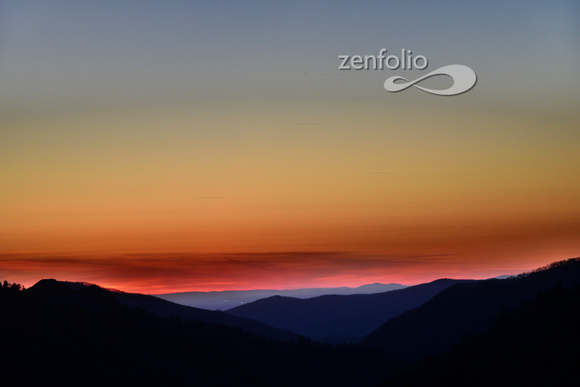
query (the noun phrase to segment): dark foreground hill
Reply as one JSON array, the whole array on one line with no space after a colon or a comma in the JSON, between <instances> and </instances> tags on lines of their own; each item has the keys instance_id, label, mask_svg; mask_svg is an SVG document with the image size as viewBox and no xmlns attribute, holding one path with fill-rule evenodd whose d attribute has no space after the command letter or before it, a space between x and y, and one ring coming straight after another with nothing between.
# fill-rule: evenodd
<instances>
[{"instance_id":1,"label":"dark foreground hill","mask_svg":"<svg viewBox=\"0 0 580 387\"><path fill-rule=\"evenodd\" d=\"M178 317L185 320L189 319L198 320L210 323L217 323L239 328L260 336L283 340L290 340L298 338L297 334L269 326L263 323L244 318L233 316L223 312L217 312L180 305L153 296L115 291L107 291L103 290L109 298L114 297L121 303L131 308L138 307L162 317ZM91 285L89 284L58 281L51 279L49 280L41 280L28 290L32 292L40 293L44 296L60 303L77 304L80 296L86 303L87 293L78 293Z\"/></svg>"},{"instance_id":2,"label":"dark foreground hill","mask_svg":"<svg viewBox=\"0 0 580 387\"><path fill-rule=\"evenodd\" d=\"M452 386L456 385L481 386L578 386L578 367L580 360L580 287L577 282L571 289L558 284L550 290L541 290L531 302L526 302L512 312L503 312L491 325L490 329L481 335L465 336L447 353L430 356L414 367L396 372L385 382L383 386L424 386L429 385Z\"/></svg>"},{"instance_id":3,"label":"dark foreground hill","mask_svg":"<svg viewBox=\"0 0 580 387\"><path fill-rule=\"evenodd\" d=\"M196 320L160 317L140 307L131 308L119 301L115 293L95 286L75 286L49 281L27 290L10 287L0 288L0 342L2 346L0 361L2 384L7 386L50 385L85 385L174 386L339 386L372 385L386 376L383 364L387 363L377 351L357 346L329 346L303 339L288 342L259 337L237 328Z\"/></svg>"},{"instance_id":4,"label":"dark foreground hill","mask_svg":"<svg viewBox=\"0 0 580 387\"><path fill-rule=\"evenodd\" d=\"M282 329L286 329L317 340L332 342L354 342L358 341L388 320L407 310L417 307L441 291L453 285L464 282L464 280L441 279L429 283L381 293L360 295L330 295L304 299L278 296L274 296L228 310L227 313L237 316L259 321Z\"/></svg>"},{"instance_id":5,"label":"dark foreground hill","mask_svg":"<svg viewBox=\"0 0 580 387\"><path fill-rule=\"evenodd\" d=\"M489 280L458 284L443 291L421 306L406 312L388 321L364 339L362 343L388 352L397 357L410 360L417 359L424 355L428 355L446 351L463 336L484 333L492 323L503 313L511 313L525 302L530 302L542 291L553 288L558 284L568 289L574 287L580 280L580 258L562 262L558 262L529 274L502 280Z\"/></svg>"}]
</instances>

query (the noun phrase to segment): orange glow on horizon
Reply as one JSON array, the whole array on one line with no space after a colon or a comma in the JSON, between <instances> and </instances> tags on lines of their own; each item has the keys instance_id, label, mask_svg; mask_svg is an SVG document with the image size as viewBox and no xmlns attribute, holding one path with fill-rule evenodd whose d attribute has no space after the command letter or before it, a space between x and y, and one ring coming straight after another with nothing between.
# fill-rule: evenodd
<instances>
[{"instance_id":1,"label":"orange glow on horizon","mask_svg":"<svg viewBox=\"0 0 580 387\"><path fill-rule=\"evenodd\" d=\"M476 257L466 257L460 254L449 254L414 256L410 255L404 256L339 252L294 252L201 254L185 253L125 254L99 256L51 255L25 253L0 256L4 270L13 274L6 278L9 282L17 282L29 287L43 278L92 283L108 288L137 293L156 294L192 291L211 291L265 289L287 289L348 286L353 287L377 282L410 285L428 282L441 278L485 279L501 275L511 275L529 271L555 261L570 258L563 250L562 255L555 257L547 253L530 254L515 261L512 256L495 255L495 259L488 259L486 254Z\"/></svg>"}]
</instances>

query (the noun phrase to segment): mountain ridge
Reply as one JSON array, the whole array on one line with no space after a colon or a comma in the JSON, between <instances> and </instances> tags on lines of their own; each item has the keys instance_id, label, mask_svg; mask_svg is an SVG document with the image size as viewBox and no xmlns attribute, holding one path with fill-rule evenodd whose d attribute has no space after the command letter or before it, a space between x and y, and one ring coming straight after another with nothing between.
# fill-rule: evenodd
<instances>
[{"instance_id":1,"label":"mountain ridge","mask_svg":"<svg viewBox=\"0 0 580 387\"><path fill-rule=\"evenodd\" d=\"M395 283L384 284L380 283L362 285L358 287L309 288L291 289L264 289L242 290L211 291L209 292L183 292L160 294L155 294L156 297L180 304L190 306L211 310L226 310L261 299L270 297L275 295L288 296L303 299L317 297L323 295L342 295L379 293L394 290L402 289L408 286Z\"/></svg>"},{"instance_id":2,"label":"mountain ridge","mask_svg":"<svg viewBox=\"0 0 580 387\"><path fill-rule=\"evenodd\" d=\"M27 290L6 282L0 288L0 340L5 348L0 354L0 363L4 365L3 379L11 385L71 385L86 384L88 374L96 385L126 384L187 385L240 385L263 386L377 385L381 380L387 385L534 385L565 385L577 374L580 312L580 258L558 262L508 279L472 280L455 281L444 278L433 283L445 288L427 301L388 320L364 338L361 344L327 345L302 337L288 341L254 335L240 328L176 315L160 317L164 307L174 307L171 303L149 296L107 290L91 284L42 280ZM289 301L299 306L312 301L279 296L256 303ZM325 300L363 300L377 295L319 297ZM413 287L385 293L392 297L398 293L416 291ZM213 316L225 313L200 310ZM21 373L26 367L36 372Z\"/></svg>"},{"instance_id":3,"label":"mountain ridge","mask_svg":"<svg viewBox=\"0 0 580 387\"><path fill-rule=\"evenodd\" d=\"M0 329L2 380L4 385L61 385L65 386L94 385L234 386L330 386L372 385L385 377L380 353L368 348L345 346L338 348L327 346L302 338L286 341L255 335L241 329L220 324L176 317L161 317L140 307L129 307L118 300L113 293L94 285L69 286L54 280L45 280L28 289L23 289L19 286L0 286Z\"/></svg>"},{"instance_id":4,"label":"mountain ridge","mask_svg":"<svg viewBox=\"0 0 580 387\"><path fill-rule=\"evenodd\" d=\"M178 317L185 320L199 320L208 323L216 323L232 327L239 328L256 335L269 337L281 340L292 340L298 337L295 333L269 326L263 323L249 319L230 315L226 313L190 307L174 303L148 295L106 289L94 284L78 282L58 281L54 279L42 279L27 290L34 293L41 293L54 301L68 305L77 305L81 300L85 303L89 300L97 305L102 306L113 300L130 308L141 308L162 317ZM87 299L87 293L92 297Z\"/></svg>"},{"instance_id":5,"label":"mountain ridge","mask_svg":"<svg viewBox=\"0 0 580 387\"><path fill-rule=\"evenodd\" d=\"M439 279L429 283L417 285L381 293L349 295L327 295L305 299L281 296L277 295L228 310L227 313L260 321L272 326L289 330L314 339L333 343L358 341L389 319L405 311L418 306L442 290L452 285L470 280Z\"/></svg>"},{"instance_id":6,"label":"mountain ridge","mask_svg":"<svg viewBox=\"0 0 580 387\"><path fill-rule=\"evenodd\" d=\"M423 356L446 351L463 336L484 333L488 328L490 323L502 313L513 311L525 302L529 302L542 290L554 288L558 283L568 289L580 282L580 258L560 261L524 274L502 280L490 279L460 284L447 288L419 307L405 312L387 321L364 338L361 343L406 359L417 359Z\"/></svg>"}]
</instances>

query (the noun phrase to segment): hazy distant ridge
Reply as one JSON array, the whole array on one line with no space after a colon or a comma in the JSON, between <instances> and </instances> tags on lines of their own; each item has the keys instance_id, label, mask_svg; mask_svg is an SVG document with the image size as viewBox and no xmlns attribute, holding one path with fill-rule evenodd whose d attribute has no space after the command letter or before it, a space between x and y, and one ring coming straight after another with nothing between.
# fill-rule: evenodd
<instances>
[{"instance_id":1,"label":"hazy distant ridge","mask_svg":"<svg viewBox=\"0 0 580 387\"><path fill-rule=\"evenodd\" d=\"M233 291L191 292L185 292L155 295L157 297L180 304L189 306L211 310L226 310L261 299L271 297L276 295L303 299L316 297L324 295L344 295L381 293L389 291L402 289L407 286L393 283L389 284L373 283L354 288L347 287L325 288L310 288L287 290L273 290L269 289L261 290Z\"/></svg>"}]
</instances>

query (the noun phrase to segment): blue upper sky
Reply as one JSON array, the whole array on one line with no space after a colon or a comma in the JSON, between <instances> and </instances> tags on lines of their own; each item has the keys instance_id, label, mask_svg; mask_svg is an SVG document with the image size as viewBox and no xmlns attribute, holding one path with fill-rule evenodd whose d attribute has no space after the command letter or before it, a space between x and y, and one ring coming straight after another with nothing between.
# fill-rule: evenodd
<instances>
[{"instance_id":1,"label":"blue upper sky","mask_svg":"<svg viewBox=\"0 0 580 387\"><path fill-rule=\"evenodd\" d=\"M263 1L140 2L4 1L0 4L0 112L7 113L17 109L46 109L121 103L166 102L204 98L332 98L355 97L375 98L384 95L380 80L386 78L385 72L343 74L337 71L339 54L376 55L382 47L396 54L403 48L428 57L431 70L449 64L460 63L472 67L479 76L478 95L487 98L561 98L560 103L568 103L580 90L578 67L580 60L580 5L575 1L442 2L397 0L356 2L316 1L275 2Z\"/></svg>"}]
</instances>

